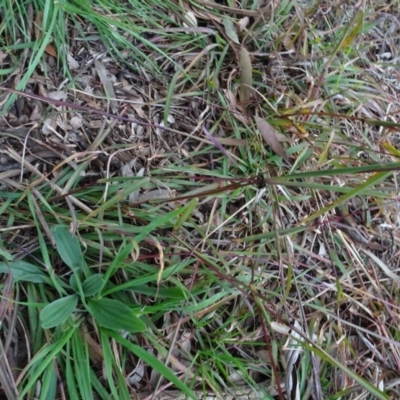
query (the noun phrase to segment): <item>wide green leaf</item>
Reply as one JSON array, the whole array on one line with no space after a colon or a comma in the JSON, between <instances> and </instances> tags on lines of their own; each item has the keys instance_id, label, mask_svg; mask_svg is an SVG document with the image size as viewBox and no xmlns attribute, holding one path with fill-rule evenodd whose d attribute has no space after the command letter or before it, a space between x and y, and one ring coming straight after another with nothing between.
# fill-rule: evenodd
<instances>
[{"instance_id":1,"label":"wide green leaf","mask_svg":"<svg viewBox=\"0 0 400 400\"><path fill-rule=\"evenodd\" d=\"M88 310L94 318L96 322L104 327L114 330L123 330L131 332L142 332L146 330L146 326L143 321L138 318L128 306L116 300L104 298L100 299L93 299L88 301Z\"/></svg>"},{"instance_id":2,"label":"wide green leaf","mask_svg":"<svg viewBox=\"0 0 400 400\"><path fill-rule=\"evenodd\" d=\"M0 257L2 257L8 261L11 261L13 258L12 254L11 254L5 250L0 247Z\"/></svg>"},{"instance_id":3,"label":"wide green leaf","mask_svg":"<svg viewBox=\"0 0 400 400\"><path fill-rule=\"evenodd\" d=\"M60 324L64 321L73 313L76 308L78 300L78 295L74 294L74 295L67 296L60 299L56 300L49 304L45 306L41 312L40 316L42 328L46 329L58 326Z\"/></svg>"},{"instance_id":4,"label":"wide green leaf","mask_svg":"<svg viewBox=\"0 0 400 400\"><path fill-rule=\"evenodd\" d=\"M52 228L52 232L57 248L59 254L64 263L70 267L73 271L84 268L84 260L83 255L80 244L78 238L70 233L67 226L63 225L59 225Z\"/></svg>"},{"instance_id":5,"label":"wide green leaf","mask_svg":"<svg viewBox=\"0 0 400 400\"><path fill-rule=\"evenodd\" d=\"M69 280L69 284L71 288L72 288L74 292L79 293L79 289L78 285L77 280L79 280L79 278L76 273L72 274L71 275Z\"/></svg>"},{"instance_id":6,"label":"wide green leaf","mask_svg":"<svg viewBox=\"0 0 400 400\"><path fill-rule=\"evenodd\" d=\"M0 273L7 273L11 272L13 276L14 282L22 281L27 282L38 283L42 283L49 282L49 278L43 273L41 269L34 265L24 261L20 260L16 260L8 263L0 262Z\"/></svg>"},{"instance_id":7,"label":"wide green leaf","mask_svg":"<svg viewBox=\"0 0 400 400\"><path fill-rule=\"evenodd\" d=\"M102 278L102 274L94 274L88 278L82 283L82 287L85 297L93 296L99 292L102 288L105 282Z\"/></svg>"}]
</instances>

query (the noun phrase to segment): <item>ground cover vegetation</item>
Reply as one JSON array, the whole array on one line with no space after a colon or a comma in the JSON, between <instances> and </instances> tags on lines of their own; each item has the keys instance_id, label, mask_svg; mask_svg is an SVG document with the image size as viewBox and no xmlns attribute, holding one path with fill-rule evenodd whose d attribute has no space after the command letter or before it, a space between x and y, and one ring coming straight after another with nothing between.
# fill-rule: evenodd
<instances>
[{"instance_id":1,"label":"ground cover vegetation","mask_svg":"<svg viewBox=\"0 0 400 400\"><path fill-rule=\"evenodd\" d=\"M0 302L1 337L0 382L3 399L400 399L399 218L399 44L400 22L398 1L202 0L67 0L3 0L0 4Z\"/></svg>"}]
</instances>

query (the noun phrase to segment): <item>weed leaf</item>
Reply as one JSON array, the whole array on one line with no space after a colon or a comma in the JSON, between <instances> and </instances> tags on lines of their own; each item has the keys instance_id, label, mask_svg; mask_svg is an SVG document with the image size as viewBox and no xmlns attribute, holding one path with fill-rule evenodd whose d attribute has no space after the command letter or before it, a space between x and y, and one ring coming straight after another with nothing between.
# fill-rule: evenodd
<instances>
[{"instance_id":1,"label":"weed leaf","mask_svg":"<svg viewBox=\"0 0 400 400\"><path fill-rule=\"evenodd\" d=\"M86 297L93 296L99 292L102 288L104 284L105 281L102 279L102 275L100 274L94 274L88 278L83 282L82 287L84 293Z\"/></svg>"},{"instance_id":2,"label":"weed leaf","mask_svg":"<svg viewBox=\"0 0 400 400\"><path fill-rule=\"evenodd\" d=\"M72 289L77 293L79 293L79 287L77 281L80 278L76 275L78 274L71 274L69 281L69 284Z\"/></svg>"},{"instance_id":3,"label":"weed leaf","mask_svg":"<svg viewBox=\"0 0 400 400\"><path fill-rule=\"evenodd\" d=\"M76 308L78 300L78 295L71 295L54 301L44 307L40 314L41 324L43 329L47 329L58 326L70 316Z\"/></svg>"},{"instance_id":4,"label":"weed leaf","mask_svg":"<svg viewBox=\"0 0 400 400\"><path fill-rule=\"evenodd\" d=\"M64 263L70 267L73 271L84 268L84 260L83 255L78 238L70 233L67 226L63 225L59 225L52 228L52 232L57 248L59 254Z\"/></svg>"},{"instance_id":5,"label":"weed leaf","mask_svg":"<svg viewBox=\"0 0 400 400\"><path fill-rule=\"evenodd\" d=\"M11 261L13 258L13 256L8 252L1 248L0 249L0 256L7 260L7 261Z\"/></svg>"},{"instance_id":6,"label":"weed leaf","mask_svg":"<svg viewBox=\"0 0 400 400\"><path fill-rule=\"evenodd\" d=\"M0 273L9 273L11 269L11 271L13 276L14 282L22 281L26 282L39 283L44 283L48 281L48 279L38 267L25 261L18 260L8 263L0 262Z\"/></svg>"},{"instance_id":7,"label":"weed leaf","mask_svg":"<svg viewBox=\"0 0 400 400\"><path fill-rule=\"evenodd\" d=\"M89 307L89 311L97 322L104 327L113 330L123 330L131 332L142 332L146 330L146 325L133 313L131 309L124 304L116 300L103 298L101 299L97 299L89 300L88 305Z\"/></svg>"}]
</instances>

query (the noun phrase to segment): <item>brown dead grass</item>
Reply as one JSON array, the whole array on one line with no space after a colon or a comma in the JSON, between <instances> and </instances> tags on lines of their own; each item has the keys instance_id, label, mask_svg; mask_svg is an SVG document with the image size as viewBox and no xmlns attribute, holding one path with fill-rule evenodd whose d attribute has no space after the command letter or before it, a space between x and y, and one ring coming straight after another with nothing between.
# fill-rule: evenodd
<instances>
[{"instance_id":1,"label":"brown dead grass","mask_svg":"<svg viewBox=\"0 0 400 400\"><path fill-rule=\"evenodd\" d=\"M185 317L174 311L164 313L159 334L176 352L167 360L177 373L188 376L196 372L198 381L223 398L229 398L222 384L202 371L202 366L214 361L199 343L211 337L232 356L242 359L253 379L280 399L375 398L362 379L394 398L399 398L399 286L398 267L399 221L396 172L356 193L353 197L336 203L342 194L372 179L371 171L334 176L321 174L296 180L296 184L265 185L272 176L390 163L398 160L399 75L398 70L399 6L364 2L316 3L313 7L298 2L285 13L280 2L270 2L253 10L202 0L194 3L182 2L168 15L175 24L160 20L160 30L146 34L146 42L137 41L136 49L155 63L138 62L129 50L120 49L119 59L110 51L92 23L80 18L81 29L94 39L80 41L81 33L71 21L68 52L49 42L40 65L33 71L23 90L15 90L29 64L31 50L0 51L1 68L10 68L18 56L23 62L2 83L2 105L14 94L18 96L1 118L0 178L3 192L23 192L45 182L55 191L47 199L55 209L70 208L73 228L89 228L103 199L79 194L102 184L105 201L109 187L102 178L149 176L149 184L121 199L123 219L128 224L143 226L148 223L141 214L196 201L188 225L158 231L141 245L139 261L172 265L172 258L194 257L196 262L178 278L191 290L210 283L210 295L219 291L206 270L223 286L229 284L236 290L218 301L214 309L210 304ZM12 217L3 210L0 225L4 247L17 258L39 249L28 207L23 207ZM155 390L160 375L148 368L146 377L132 386L130 393ZM60 186L57 177L67 168L85 172L73 185ZM37 207L36 212L49 243L52 237L46 227L58 219ZM233 382L248 382L232 367L223 380L228 388ZM64 51L71 78L68 82L58 61ZM235 44L235 36L223 18L231 18L241 45ZM190 330L191 345L176 344ZM118 221L117 210L105 211L108 220ZM365 11L362 27L359 23L361 9ZM150 298L138 296L145 304ZM302 397L296 397L296 384ZM137 16L127 16L138 23Z\"/></svg>"}]
</instances>

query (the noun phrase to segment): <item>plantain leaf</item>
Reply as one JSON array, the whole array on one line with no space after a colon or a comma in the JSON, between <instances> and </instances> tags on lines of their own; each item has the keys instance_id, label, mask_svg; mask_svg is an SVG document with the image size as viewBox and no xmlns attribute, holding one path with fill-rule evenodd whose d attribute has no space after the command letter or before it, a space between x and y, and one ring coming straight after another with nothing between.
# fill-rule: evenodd
<instances>
[{"instance_id":1,"label":"plantain leaf","mask_svg":"<svg viewBox=\"0 0 400 400\"><path fill-rule=\"evenodd\" d=\"M142 332L146 330L146 326L143 321L138 318L128 306L116 300L104 298L99 299L90 299L88 302L88 310L98 324L106 328L114 330L123 330L131 332Z\"/></svg>"},{"instance_id":2,"label":"plantain leaf","mask_svg":"<svg viewBox=\"0 0 400 400\"><path fill-rule=\"evenodd\" d=\"M14 258L13 257L10 253L5 250L1 248L0 249L0 256L4 258L5 260L10 261Z\"/></svg>"},{"instance_id":3,"label":"plantain leaf","mask_svg":"<svg viewBox=\"0 0 400 400\"><path fill-rule=\"evenodd\" d=\"M11 272L13 276L14 282L22 281L26 282L39 283L43 283L51 281L38 267L25 261L17 260L12 262L7 263L1 262L0 265L0 273L7 273Z\"/></svg>"},{"instance_id":4,"label":"plantain leaf","mask_svg":"<svg viewBox=\"0 0 400 400\"><path fill-rule=\"evenodd\" d=\"M57 248L58 253L65 264L67 265L74 271L78 269L80 270L84 268L84 260L83 255L80 244L78 238L70 233L67 226L63 225L58 225L51 229Z\"/></svg>"},{"instance_id":5,"label":"plantain leaf","mask_svg":"<svg viewBox=\"0 0 400 400\"><path fill-rule=\"evenodd\" d=\"M85 297L93 296L99 292L102 288L105 282L102 278L102 274L94 274L88 278L82 283L82 287Z\"/></svg>"},{"instance_id":6,"label":"plantain leaf","mask_svg":"<svg viewBox=\"0 0 400 400\"><path fill-rule=\"evenodd\" d=\"M44 329L55 327L59 325L69 317L73 313L76 308L78 300L78 295L74 294L54 301L44 307L40 314L40 318L42 327Z\"/></svg>"},{"instance_id":7,"label":"plantain leaf","mask_svg":"<svg viewBox=\"0 0 400 400\"><path fill-rule=\"evenodd\" d=\"M77 280L79 280L79 276L78 278L77 274L71 274L69 281L70 287L72 288L74 292L79 293L79 289L78 285Z\"/></svg>"}]
</instances>

